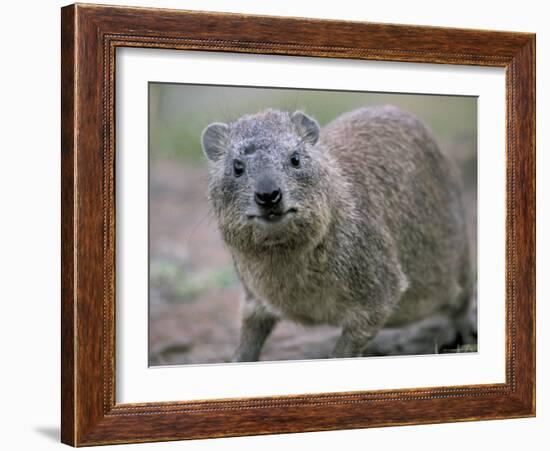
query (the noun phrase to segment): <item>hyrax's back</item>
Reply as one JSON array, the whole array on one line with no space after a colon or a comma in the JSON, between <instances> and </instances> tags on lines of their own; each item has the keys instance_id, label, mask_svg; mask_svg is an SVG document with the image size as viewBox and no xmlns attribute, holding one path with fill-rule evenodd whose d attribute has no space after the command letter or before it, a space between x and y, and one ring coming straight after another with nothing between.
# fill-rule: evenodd
<instances>
[{"instance_id":1,"label":"hyrax's back","mask_svg":"<svg viewBox=\"0 0 550 451\"><path fill-rule=\"evenodd\" d=\"M359 218L366 224L378 223L396 245L401 268L407 279L408 287L401 299L397 312L393 314L388 325L403 323L439 310L446 310L457 316L462 315L470 295L470 267L466 229L459 180L451 163L440 151L432 135L420 121L410 114L392 106L377 106L359 109L342 115L322 129L320 140L338 162L343 174L353 187Z\"/></svg>"}]
</instances>

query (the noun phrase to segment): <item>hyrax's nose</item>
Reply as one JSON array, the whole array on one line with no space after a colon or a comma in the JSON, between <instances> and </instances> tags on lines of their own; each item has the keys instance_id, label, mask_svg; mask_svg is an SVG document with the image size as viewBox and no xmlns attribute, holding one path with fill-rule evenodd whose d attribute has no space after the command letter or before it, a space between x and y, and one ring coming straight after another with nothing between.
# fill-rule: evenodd
<instances>
[{"instance_id":1,"label":"hyrax's nose","mask_svg":"<svg viewBox=\"0 0 550 451\"><path fill-rule=\"evenodd\" d=\"M281 201L282 197L282 193L279 187L275 183L275 182L269 179L263 179L257 184L254 196L256 203L261 206L266 208L275 206Z\"/></svg>"}]
</instances>

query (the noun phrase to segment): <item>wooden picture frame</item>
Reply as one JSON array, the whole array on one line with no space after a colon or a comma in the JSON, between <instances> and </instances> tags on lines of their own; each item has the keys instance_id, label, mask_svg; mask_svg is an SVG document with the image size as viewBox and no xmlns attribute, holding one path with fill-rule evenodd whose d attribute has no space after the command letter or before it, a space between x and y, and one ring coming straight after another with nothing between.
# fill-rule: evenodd
<instances>
[{"instance_id":1,"label":"wooden picture frame","mask_svg":"<svg viewBox=\"0 0 550 451\"><path fill-rule=\"evenodd\" d=\"M75 446L156 441L462 421L526 417L535 416L535 34L320 20L75 4L62 8L62 149L62 320L61 367L62 401L61 436L64 443ZM138 47L244 53L268 54L501 67L506 69L506 380L500 384L407 389L252 398L120 404L115 399L115 145L115 50L119 47Z\"/></svg>"}]
</instances>

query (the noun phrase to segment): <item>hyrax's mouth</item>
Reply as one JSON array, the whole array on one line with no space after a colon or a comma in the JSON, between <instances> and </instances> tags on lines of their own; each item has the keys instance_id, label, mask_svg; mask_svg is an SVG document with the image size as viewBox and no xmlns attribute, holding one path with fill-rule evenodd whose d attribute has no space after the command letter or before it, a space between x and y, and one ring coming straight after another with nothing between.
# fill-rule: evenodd
<instances>
[{"instance_id":1,"label":"hyrax's mouth","mask_svg":"<svg viewBox=\"0 0 550 451\"><path fill-rule=\"evenodd\" d=\"M297 212L296 208L289 208L288 210L284 211L273 210L273 209L261 213L255 214L250 214L246 216L250 220L266 223L276 223L281 221L285 218Z\"/></svg>"}]
</instances>

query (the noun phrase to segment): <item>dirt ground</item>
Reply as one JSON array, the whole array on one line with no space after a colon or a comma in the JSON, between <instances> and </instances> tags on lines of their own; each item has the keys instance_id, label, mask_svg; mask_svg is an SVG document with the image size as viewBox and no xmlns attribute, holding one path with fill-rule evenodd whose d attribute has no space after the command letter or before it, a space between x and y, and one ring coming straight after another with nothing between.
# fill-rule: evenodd
<instances>
[{"instance_id":1,"label":"dirt ground","mask_svg":"<svg viewBox=\"0 0 550 451\"><path fill-rule=\"evenodd\" d=\"M220 363L229 361L237 343L239 333L241 289L232 268L231 257L224 247L206 199L207 187L204 167L184 163L180 160L163 159L150 162L150 269L149 292L149 365ZM434 317L404 328L383 330L370 345L367 355L403 355L445 352L462 352L475 351L475 347L461 347L457 345L453 328L445 318ZM318 359L327 357L337 338L339 329L327 326L306 327L287 321L281 321L267 341L261 356L262 360ZM469 188L465 193L472 249L475 249L476 199L475 180L471 175L464 180ZM458 142L447 144L447 150L460 155L460 148L464 143ZM466 174L471 174L467 167L472 160L459 161ZM476 323L475 302L471 322Z\"/></svg>"}]
</instances>

